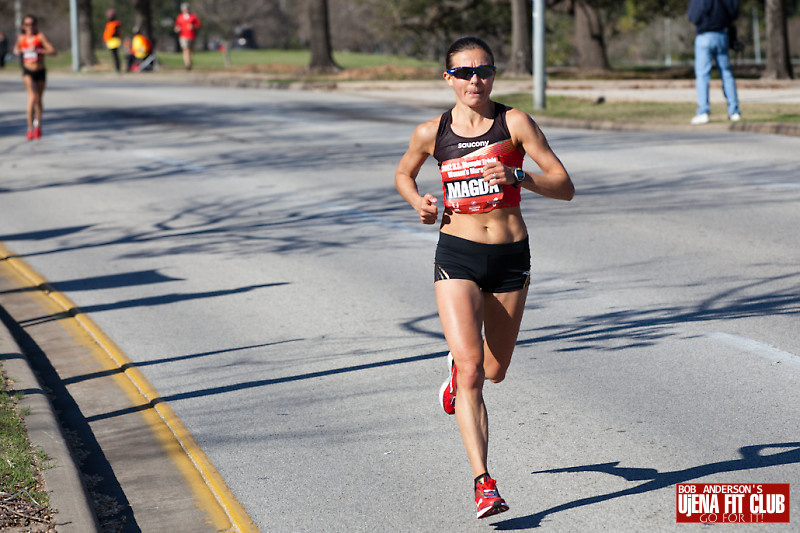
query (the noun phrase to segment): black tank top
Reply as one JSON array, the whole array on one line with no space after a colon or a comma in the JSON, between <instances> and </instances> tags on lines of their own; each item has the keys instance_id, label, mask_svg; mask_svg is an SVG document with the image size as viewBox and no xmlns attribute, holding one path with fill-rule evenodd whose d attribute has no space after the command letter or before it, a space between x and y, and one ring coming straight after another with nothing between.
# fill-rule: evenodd
<instances>
[{"instance_id":1,"label":"black tank top","mask_svg":"<svg viewBox=\"0 0 800 533\"><path fill-rule=\"evenodd\" d=\"M520 189L509 185L488 187L482 179L482 169L486 162L499 160L508 166L521 168L524 154L514 146L506 121L507 106L494 102L494 120L488 131L482 135L470 138L457 135L452 130L452 110L443 113L440 120L433 155L439 165L443 183L444 205L458 213L478 213L490 211L497 208L520 206Z\"/></svg>"}]
</instances>

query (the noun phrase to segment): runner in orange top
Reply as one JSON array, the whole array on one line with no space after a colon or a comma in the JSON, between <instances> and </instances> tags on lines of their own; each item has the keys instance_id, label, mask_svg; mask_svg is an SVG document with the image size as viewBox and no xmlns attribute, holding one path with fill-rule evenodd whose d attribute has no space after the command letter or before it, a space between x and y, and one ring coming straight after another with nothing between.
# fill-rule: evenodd
<instances>
[{"instance_id":1,"label":"runner in orange top","mask_svg":"<svg viewBox=\"0 0 800 533\"><path fill-rule=\"evenodd\" d=\"M40 139L42 132L41 128L43 107L42 100L46 82L45 55L57 55L56 51L44 34L38 31L36 16L26 15L23 19L22 32L18 37L14 46L14 54L22 57L22 67L23 79L28 96L27 109L27 119L28 127L27 140Z\"/></svg>"},{"instance_id":2,"label":"runner in orange top","mask_svg":"<svg viewBox=\"0 0 800 533\"><path fill-rule=\"evenodd\" d=\"M103 35L103 39L107 47L110 51L113 59L116 72L120 72L120 62L118 49L121 47L121 35L120 31L121 23L116 17L116 13L114 9L109 9L106 14L107 21L105 27Z\"/></svg>"},{"instance_id":3,"label":"runner in orange top","mask_svg":"<svg viewBox=\"0 0 800 533\"><path fill-rule=\"evenodd\" d=\"M183 54L184 63L187 70L191 70L193 53L194 42L196 35L196 30L200 29L201 25L200 21L196 15L190 12L189 3L181 3L181 12L176 19L174 29L175 32L179 34L179 39Z\"/></svg>"}]
</instances>

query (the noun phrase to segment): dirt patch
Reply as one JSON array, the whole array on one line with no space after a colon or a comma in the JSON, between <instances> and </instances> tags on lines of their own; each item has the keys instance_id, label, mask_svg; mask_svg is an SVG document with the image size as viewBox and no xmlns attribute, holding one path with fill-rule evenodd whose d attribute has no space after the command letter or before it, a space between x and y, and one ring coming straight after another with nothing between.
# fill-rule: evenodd
<instances>
[{"instance_id":1,"label":"dirt patch","mask_svg":"<svg viewBox=\"0 0 800 533\"><path fill-rule=\"evenodd\" d=\"M54 513L49 507L37 505L30 501L25 495L20 493L12 495L0 492L0 531L7 533L56 533Z\"/></svg>"},{"instance_id":2,"label":"dirt patch","mask_svg":"<svg viewBox=\"0 0 800 533\"><path fill-rule=\"evenodd\" d=\"M223 72L236 73L265 74L270 74L287 75L285 74L298 75L306 68L294 65L277 63L272 63L270 64L256 64L232 65L222 70Z\"/></svg>"},{"instance_id":3,"label":"dirt patch","mask_svg":"<svg viewBox=\"0 0 800 533\"><path fill-rule=\"evenodd\" d=\"M417 67L390 65L379 65L381 66L352 68L346 69L332 76L334 79L341 80L407 80L434 79L441 76L441 69L434 67Z\"/></svg>"},{"instance_id":4,"label":"dirt patch","mask_svg":"<svg viewBox=\"0 0 800 533\"><path fill-rule=\"evenodd\" d=\"M433 67L420 67L389 65L382 65L366 67L359 67L342 69L335 73L317 74L310 73L306 66L302 66L271 63L273 64L259 64L233 65L220 72L246 74L256 74L280 77L289 77L306 80L316 79L350 81L395 80L435 79L441 75L440 69Z\"/></svg>"}]
</instances>

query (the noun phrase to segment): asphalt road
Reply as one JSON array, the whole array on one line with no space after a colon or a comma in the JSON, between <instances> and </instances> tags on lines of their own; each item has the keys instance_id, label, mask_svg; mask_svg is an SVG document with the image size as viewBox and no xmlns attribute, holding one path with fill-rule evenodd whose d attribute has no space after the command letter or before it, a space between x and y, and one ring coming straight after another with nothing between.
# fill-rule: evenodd
<instances>
[{"instance_id":1,"label":"asphalt road","mask_svg":"<svg viewBox=\"0 0 800 533\"><path fill-rule=\"evenodd\" d=\"M505 382L485 389L491 424L490 468L512 510L479 523L474 519L470 473L454 419L443 414L436 402L447 350L438 323L432 289L432 262L437 230L422 225L393 189L393 171L415 125L437 112L343 93L248 90L51 76L42 141L24 139L24 95L17 79L0 78L0 240L77 303L139 367L184 423L262 531L444 531L539 529L543 531L697 531L704 526L675 525L675 482L793 483L792 524L758 526L766 531L798 531L800 467L800 338L797 334L800 309L800 177L797 171L798 138L726 132L591 132L553 129L544 131L575 181L577 194L571 204L527 196L523 204L532 240L534 278L515 358ZM420 181L423 190L439 193L435 163L427 163Z\"/></svg>"}]
</instances>

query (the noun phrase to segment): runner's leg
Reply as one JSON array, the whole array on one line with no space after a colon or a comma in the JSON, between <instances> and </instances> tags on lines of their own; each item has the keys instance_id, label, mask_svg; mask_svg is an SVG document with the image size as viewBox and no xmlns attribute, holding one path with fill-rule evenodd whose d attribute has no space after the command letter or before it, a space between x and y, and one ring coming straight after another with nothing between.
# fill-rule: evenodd
<instances>
[{"instance_id":1,"label":"runner's leg","mask_svg":"<svg viewBox=\"0 0 800 533\"><path fill-rule=\"evenodd\" d=\"M528 291L527 287L518 291L500 293L486 294L484 300L484 328L485 332L484 361L484 369L486 378L495 383L501 382L504 378L510 363L518 335Z\"/></svg>"},{"instance_id":2,"label":"runner's leg","mask_svg":"<svg viewBox=\"0 0 800 533\"><path fill-rule=\"evenodd\" d=\"M35 116L38 120L38 125L41 129L42 124L43 106L43 95L45 88L46 82L43 80L35 83L35 95L34 112Z\"/></svg>"},{"instance_id":3,"label":"runner's leg","mask_svg":"<svg viewBox=\"0 0 800 533\"><path fill-rule=\"evenodd\" d=\"M458 370L457 377L458 392L456 398L455 414L474 477L481 475L487 471L488 432L488 417L483 400L482 391L485 376L483 366L483 343L482 335L484 296L473 281L459 279L438 280L434 283L439 314L446 340Z\"/></svg>"},{"instance_id":4,"label":"runner's leg","mask_svg":"<svg viewBox=\"0 0 800 533\"><path fill-rule=\"evenodd\" d=\"M36 86L30 75L24 75L23 78L27 94L27 101L26 114L28 127L28 131L33 130L34 110L37 99L37 93Z\"/></svg>"}]
</instances>

